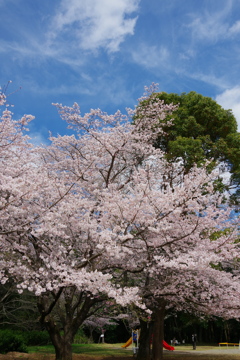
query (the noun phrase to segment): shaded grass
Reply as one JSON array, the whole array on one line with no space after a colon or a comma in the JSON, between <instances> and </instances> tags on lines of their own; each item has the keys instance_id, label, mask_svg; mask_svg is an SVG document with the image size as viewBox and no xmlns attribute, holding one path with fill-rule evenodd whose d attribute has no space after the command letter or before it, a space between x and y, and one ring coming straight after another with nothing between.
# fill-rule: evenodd
<instances>
[{"instance_id":1,"label":"shaded grass","mask_svg":"<svg viewBox=\"0 0 240 360\"><path fill-rule=\"evenodd\" d=\"M193 359L191 360L235 360L239 359L239 355L228 355L230 354L221 355L215 354L211 355L203 354L185 354L180 355L180 354L169 355L164 354L164 359L169 360L185 360L185 359L189 360Z\"/></svg>"},{"instance_id":2,"label":"shaded grass","mask_svg":"<svg viewBox=\"0 0 240 360\"><path fill-rule=\"evenodd\" d=\"M120 344L108 344L104 343L106 344L74 344L72 345L72 349L74 354L83 354L95 356L116 356L114 357L132 356L132 354L131 350L128 350L121 348L122 343ZM53 354L55 353L54 348L52 345L48 345L44 346L32 346L28 347L28 352L30 353L49 354Z\"/></svg>"},{"instance_id":3,"label":"shaded grass","mask_svg":"<svg viewBox=\"0 0 240 360\"><path fill-rule=\"evenodd\" d=\"M176 347L176 351L171 352L167 351L164 351L164 359L169 360L235 360L240 359L240 351L233 354L227 353L228 349L222 348L220 353L216 354L208 354L207 351L212 350L219 350L219 347L207 346L198 346L196 352L194 352L191 346L180 346ZM106 360L110 360L119 358L119 360L130 359L136 359L133 356L132 348L125 349L121 348L121 344L73 344L73 353L75 354L86 355L86 360L90 355L92 359L99 360L104 358ZM33 353L41 355L46 359L48 354L54 354L54 347L50 345L46 346L33 346L28 348L29 354ZM199 350L202 353L197 353ZM28 357L31 359L31 356Z\"/></svg>"},{"instance_id":4,"label":"shaded grass","mask_svg":"<svg viewBox=\"0 0 240 360\"><path fill-rule=\"evenodd\" d=\"M124 344L76 344L77 345L73 345L73 353L78 354L85 354L103 356L132 356L132 351L128 350L121 348L122 347L120 346Z\"/></svg>"},{"instance_id":5,"label":"shaded grass","mask_svg":"<svg viewBox=\"0 0 240 360\"><path fill-rule=\"evenodd\" d=\"M29 354L33 353L46 354L54 354L55 352L54 347L51 345L47 345L43 346L28 346L28 352Z\"/></svg>"}]
</instances>

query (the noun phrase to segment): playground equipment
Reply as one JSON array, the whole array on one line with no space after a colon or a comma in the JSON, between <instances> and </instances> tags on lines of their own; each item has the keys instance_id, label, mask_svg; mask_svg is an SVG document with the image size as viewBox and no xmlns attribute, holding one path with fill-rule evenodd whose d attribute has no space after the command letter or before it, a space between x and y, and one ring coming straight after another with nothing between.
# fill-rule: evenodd
<instances>
[{"instance_id":1,"label":"playground equipment","mask_svg":"<svg viewBox=\"0 0 240 360\"><path fill-rule=\"evenodd\" d=\"M171 351L175 350L175 348L167 343L167 342L163 340L163 347L167 350ZM122 346L123 348L127 348L129 346L133 343L133 337L130 337L128 341L123 345ZM137 349L138 347L138 336L137 338Z\"/></svg>"},{"instance_id":2,"label":"playground equipment","mask_svg":"<svg viewBox=\"0 0 240 360\"><path fill-rule=\"evenodd\" d=\"M175 348L174 347L170 345L166 342L163 340L163 347L168 350L171 351L175 350Z\"/></svg>"},{"instance_id":3,"label":"playground equipment","mask_svg":"<svg viewBox=\"0 0 240 360\"><path fill-rule=\"evenodd\" d=\"M126 348L132 344L132 337L130 337L128 341L123 345L121 346L122 348Z\"/></svg>"},{"instance_id":4,"label":"playground equipment","mask_svg":"<svg viewBox=\"0 0 240 360\"><path fill-rule=\"evenodd\" d=\"M219 347L222 345L224 345L228 347L229 346L235 346L233 347L238 346L239 346L239 350L240 348L240 341L239 343L235 343L221 342L220 344L219 342Z\"/></svg>"},{"instance_id":5,"label":"playground equipment","mask_svg":"<svg viewBox=\"0 0 240 360\"><path fill-rule=\"evenodd\" d=\"M126 348L132 344L133 345L132 349L133 347L133 353L136 354L138 350L139 338L139 330L132 330L132 335L127 342L121 347Z\"/></svg>"}]
</instances>

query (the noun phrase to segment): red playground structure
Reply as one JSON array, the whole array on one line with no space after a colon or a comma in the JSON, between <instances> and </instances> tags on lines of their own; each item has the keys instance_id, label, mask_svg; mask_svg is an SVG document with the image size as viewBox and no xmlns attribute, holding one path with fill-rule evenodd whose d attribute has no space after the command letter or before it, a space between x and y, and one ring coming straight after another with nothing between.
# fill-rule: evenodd
<instances>
[{"instance_id":1,"label":"red playground structure","mask_svg":"<svg viewBox=\"0 0 240 360\"><path fill-rule=\"evenodd\" d=\"M163 347L167 350L171 351L175 350L175 348L167 343L167 342L163 340ZM122 346L123 348L127 348L128 346L132 344L132 337L130 337L128 341L123 345Z\"/></svg>"},{"instance_id":2,"label":"red playground structure","mask_svg":"<svg viewBox=\"0 0 240 360\"><path fill-rule=\"evenodd\" d=\"M168 350L171 351L175 350L175 348L174 347L170 345L166 342L163 340L163 347Z\"/></svg>"}]
</instances>

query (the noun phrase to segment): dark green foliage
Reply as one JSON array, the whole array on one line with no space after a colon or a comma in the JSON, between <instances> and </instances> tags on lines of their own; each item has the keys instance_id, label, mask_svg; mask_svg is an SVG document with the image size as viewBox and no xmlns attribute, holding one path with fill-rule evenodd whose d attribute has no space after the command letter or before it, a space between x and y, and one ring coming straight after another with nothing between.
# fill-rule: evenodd
<instances>
[{"instance_id":1,"label":"dark green foliage","mask_svg":"<svg viewBox=\"0 0 240 360\"><path fill-rule=\"evenodd\" d=\"M226 139L227 144L226 153L226 157L231 165L232 167L232 172L233 174L232 179L236 184L240 184L240 133L232 133L234 134L229 134Z\"/></svg>"},{"instance_id":2,"label":"dark green foliage","mask_svg":"<svg viewBox=\"0 0 240 360\"><path fill-rule=\"evenodd\" d=\"M169 160L183 159L184 165L188 170L194 163L201 165L207 159L211 159L227 161L234 167L240 160L236 161L236 152L232 142L239 142L239 135L237 132L237 123L235 118L230 110L225 110L210 97L205 97L192 91L188 94L184 93L180 95L176 94L159 93L156 97L168 104L172 103L180 105L170 118L174 118L173 125L167 130L167 134L164 139L159 139L156 145L164 145Z\"/></svg>"},{"instance_id":3,"label":"dark green foliage","mask_svg":"<svg viewBox=\"0 0 240 360\"><path fill-rule=\"evenodd\" d=\"M174 126L171 131L172 140L178 136L189 137L195 138L208 136L212 142L216 142L220 138L226 138L227 134L236 133L237 129L237 123L235 118L231 111L232 110L225 110L210 97L206 97L193 91L186 94L187 93L177 94L168 94L163 92L156 95L158 99L164 100L165 103L169 104L171 103L180 105L174 113Z\"/></svg>"},{"instance_id":4,"label":"dark green foliage","mask_svg":"<svg viewBox=\"0 0 240 360\"><path fill-rule=\"evenodd\" d=\"M10 351L27 352L27 346L41 346L51 344L51 340L47 331L22 331L9 329L0 330L0 353L6 353Z\"/></svg>"},{"instance_id":5,"label":"dark green foliage","mask_svg":"<svg viewBox=\"0 0 240 360\"><path fill-rule=\"evenodd\" d=\"M85 333L83 328L80 328L74 338L74 344L88 344L89 342L89 340Z\"/></svg>"},{"instance_id":6,"label":"dark green foliage","mask_svg":"<svg viewBox=\"0 0 240 360\"><path fill-rule=\"evenodd\" d=\"M119 320L118 321L114 320L114 324L112 325L105 325L104 328L104 340L105 342L110 344L115 343L123 343L127 341L131 335L131 331L129 332L126 327L126 326L123 321ZM100 335L103 331L99 328L96 328L92 330L91 330L89 326L85 325L83 329L84 329L84 332L85 336L90 340L87 343L92 340L92 342L98 343L100 339ZM80 342L74 339L74 343L84 343L84 341ZM74 338L78 339L78 335Z\"/></svg>"},{"instance_id":7,"label":"dark green foliage","mask_svg":"<svg viewBox=\"0 0 240 360\"><path fill-rule=\"evenodd\" d=\"M51 340L49 335L47 331L40 331L34 330L36 331L31 331L23 332L22 335L23 339L27 346L38 346L51 344Z\"/></svg>"},{"instance_id":8,"label":"dark green foliage","mask_svg":"<svg viewBox=\"0 0 240 360\"><path fill-rule=\"evenodd\" d=\"M169 127L164 127L166 133L157 140L155 146L163 149L167 154L169 160L175 160L179 158L183 158L186 166L192 166L194 162L201 164L207 158L212 158L220 160L228 159L235 164L235 158L236 154L234 150L229 152L229 146L233 149L239 148L240 139L237 130L237 122L231 110L225 110L210 97L205 97L193 91L187 94L183 93L179 95L172 93L168 94L164 92L151 95L158 99L162 100L167 104L171 104L178 105L178 109L171 115L167 115L167 120L173 119L173 124ZM148 101L144 101L141 106L148 106Z\"/></svg>"},{"instance_id":9,"label":"dark green foliage","mask_svg":"<svg viewBox=\"0 0 240 360\"><path fill-rule=\"evenodd\" d=\"M14 351L19 352L27 352L27 348L26 343L25 343L23 338L20 334L15 332L11 330L0 330L0 353L4 354L8 352Z\"/></svg>"},{"instance_id":10,"label":"dark green foliage","mask_svg":"<svg viewBox=\"0 0 240 360\"><path fill-rule=\"evenodd\" d=\"M156 140L155 147L160 148L166 153L166 157L169 162L181 160L186 174L194 165L201 166L208 160L212 162L208 165L210 170L219 162L223 163L224 171L229 170L232 175L232 185L235 186L235 194L231 197L235 204L240 196L240 190L238 191L240 183L240 133L237 132L237 122L231 110L225 110L210 97L205 97L193 91L192 92L179 94L161 92L152 94L150 100L146 100L141 103L139 107L146 107L154 98L162 100L167 104L171 104L178 105L178 109L174 111L172 115L167 115L166 120L159 120L164 129L165 133ZM165 125L169 119L173 119L172 125Z\"/></svg>"},{"instance_id":11,"label":"dark green foliage","mask_svg":"<svg viewBox=\"0 0 240 360\"><path fill-rule=\"evenodd\" d=\"M175 314L169 315L165 321L165 340L169 342L175 337L178 341L182 342L184 339L186 344L191 344L191 337L193 333L196 333L198 338L198 344L209 344L216 345L220 342L238 342L239 340L240 323L238 321L233 319L229 320L225 320L220 318L200 318L191 314L180 312Z\"/></svg>"},{"instance_id":12,"label":"dark green foliage","mask_svg":"<svg viewBox=\"0 0 240 360\"><path fill-rule=\"evenodd\" d=\"M108 325L105 334L105 339L106 343L110 343L111 344L120 342L124 341L123 338L121 331L119 333L120 325Z\"/></svg>"}]
</instances>

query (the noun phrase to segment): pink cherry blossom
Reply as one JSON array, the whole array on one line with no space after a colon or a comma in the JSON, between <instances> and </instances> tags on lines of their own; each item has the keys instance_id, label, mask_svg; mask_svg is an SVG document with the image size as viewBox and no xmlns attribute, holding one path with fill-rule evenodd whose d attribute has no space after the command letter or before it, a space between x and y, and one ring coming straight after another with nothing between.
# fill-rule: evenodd
<instances>
[{"instance_id":1,"label":"pink cherry blossom","mask_svg":"<svg viewBox=\"0 0 240 360\"><path fill-rule=\"evenodd\" d=\"M4 283L13 278L20 293L26 289L36 295L42 322L52 336L58 359L71 359L71 343L78 328L91 313L92 309L109 297L122 306L134 304L143 311L156 309L158 302L163 300L167 308L184 309L189 307L193 310L221 316L240 316L238 300L240 293L239 272L225 272L223 264L239 258L239 248L235 240L237 236L235 225L229 221L230 209L221 205L221 196L214 191L213 184L218 174L207 172L205 168L193 168L188 174L184 174L180 163L167 164L163 151L152 147L158 134L164 134L161 123L176 107L172 105L166 105L161 101L152 101L153 93L147 110L139 107L134 112L139 115L132 124L131 112L124 116L119 111L110 116L97 108L82 116L78 104L68 107L55 104L61 116L77 135L52 137L50 146L33 148L23 130L34 117L27 115L18 121L12 120L12 114L7 110L3 110L0 126L0 152L2 168L0 176L1 249L0 258L0 281ZM55 320L59 311L64 335L60 334L58 325ZM124 274L132 281L123 282Z\"/></svg>"}]
</instances>

